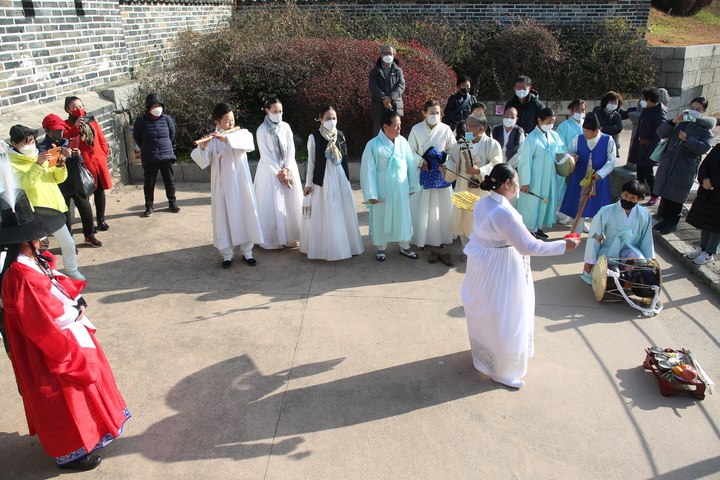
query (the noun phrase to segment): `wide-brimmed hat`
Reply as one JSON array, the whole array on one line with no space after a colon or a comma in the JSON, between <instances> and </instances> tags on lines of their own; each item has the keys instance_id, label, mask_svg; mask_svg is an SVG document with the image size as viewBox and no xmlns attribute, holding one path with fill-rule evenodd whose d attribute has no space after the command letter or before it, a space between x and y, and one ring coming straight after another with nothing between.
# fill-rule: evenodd
<instances>
[{"instance_id":1,"label":"wide-brimmed hat","mask_svg":"<svg viewBox=\"0 0 720 480\"><path fill-rule=\"evenodd\" d=\"M32 207L24 191L17 189L11 199L4 190L0 195L0 245L10 245L40 239L61 229L66 220L64 213L54 209L43 207Z\"/></svg>"}]
</instances>

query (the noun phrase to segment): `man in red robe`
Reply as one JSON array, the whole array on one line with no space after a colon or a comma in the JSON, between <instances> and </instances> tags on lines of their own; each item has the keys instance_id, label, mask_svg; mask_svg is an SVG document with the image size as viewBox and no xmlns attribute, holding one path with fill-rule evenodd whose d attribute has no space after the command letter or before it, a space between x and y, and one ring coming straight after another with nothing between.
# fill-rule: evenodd
<instances>
[{"instance_id":1,"label":"man in red robe","mask_svg":"<svg viewBox=\"0 0 720 480\"><path fill-rule=\"evenodd\" d=\"M94 335L96 330L85 315L86 304L80 293L87 283L66 277L54 270L54 257L48 253L40 255L41 238L66 221L62 212L36 206L34 212L22 190L16 190L12 199L4 188L0 202L0 244L10 245L5 257L2 276L2 297L4 312L3 332L24 406L30 434L38 436L46 452L56 458L60 468L90 470L98 466L102 458L90 452L104 446L120 434L130 414L118 390L108 362Z\"/></svg>"}]
</instances>

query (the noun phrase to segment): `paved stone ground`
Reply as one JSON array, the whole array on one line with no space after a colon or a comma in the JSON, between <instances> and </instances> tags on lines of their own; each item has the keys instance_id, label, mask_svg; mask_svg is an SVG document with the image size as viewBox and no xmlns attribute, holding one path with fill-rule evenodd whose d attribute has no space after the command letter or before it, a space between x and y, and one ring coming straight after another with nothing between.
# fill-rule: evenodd
<instances>
[{"instance_id":1,"label":"paved stone ground","mask_svg":"<svg viewBox=\"0 0 720 480\"><path fill-rule=\"evenodd\" d=\"M654 345L691 348L716 382L720 377L720 300L660 246L657 253L662 266L664 311L654 318L643 317L624 303L596 303L589 287L578 278L582 263L581 249L563 256L532 259L537 296L535 357L530 362L526 388L516 391L499 385L472 369L463 310L458 296L466 265L459 262L453 267L427 263L428 249L414 262L391 251L386 263L375 262L367 237L365 254L341 262L310 261L296 250L271 251L255 250L259 265L253 269L240 261L225 271L212 244L208 184L180 184L178 197L182 213L170 214L161 202L152 218L142 218L142 189L127 185L108 198L109 230L98 235L105 244L101 249L80 246L80 269L88 278L89 313L115 372L118 384L133 414L122 437L100 452L105 459L99 469L81 477L109 479L274 479L517 478L690 479L720 476L720 405L717 398L661 397L653 375L643 370L644 348ZM62 474L28 430L8 358L0 357L0 477L4 479L48 479ZM368 215L355 191L362 231L366 235ZM446 249L457 260L461 250L457 241ZM551 229L551 238L561 238L569 227Z\"/></svg>"}]
</instances>

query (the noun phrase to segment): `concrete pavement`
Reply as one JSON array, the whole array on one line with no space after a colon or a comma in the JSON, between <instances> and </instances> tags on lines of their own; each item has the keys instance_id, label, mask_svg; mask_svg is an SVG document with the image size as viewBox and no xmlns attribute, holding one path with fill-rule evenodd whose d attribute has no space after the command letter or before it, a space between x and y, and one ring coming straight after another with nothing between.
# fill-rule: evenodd
<instances>
[{"instance_id":1,"label":"concrete pavement","mask_svg":"<svg viewBox=\"0 0 720 480\"><path fill-rule=\"evenodd\" d=\"M456 259L456 267L426 263L430 248L415 262L390 250L385 263L376 262L367 235L364 255L338 262L310 261L296 250L255 251L259 266L252 268L237 260L230 270L220 269L221 258L212 246L208 184L179 184L180 214L171 214L161 202L152 218L143 218L142 187L125 186L108 198L109 231L97 234L105 245L98 249L80 246L79 266L90 281L86 294L90 315L133 416L120 438L100 452L105 462L82 478L123 479L210 479L581 478L628 479L717 477L720 473L720 403L710 394L703 402L688 397L662 398L654 377L642 369L643 349L652 345L690 348L714 380L720 380L720 300L661 247L657 251L663 270L663 313L647 319L624 303L595 303L591 289L578 278L583 259L580 249L562 256L532 259L537 295L535 358L530 361L526 388L516 391L499 385L472 369L463 310L458 294L466 266L459 261L459 241L445 249ZM8 358L2 355L0 362L0 473L2 479L47 479L65 475L43 451L36 437L30 438ZM355 191L362 231L366 236L368 215ZM569 227L556 227L550 237L561 238Z\"/></svg>"}]
</instances>

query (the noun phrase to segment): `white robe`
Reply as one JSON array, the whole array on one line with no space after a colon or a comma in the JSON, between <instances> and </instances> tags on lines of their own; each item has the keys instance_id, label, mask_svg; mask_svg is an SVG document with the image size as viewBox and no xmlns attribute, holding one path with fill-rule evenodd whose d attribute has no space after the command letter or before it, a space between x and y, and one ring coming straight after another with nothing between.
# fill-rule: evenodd
<instances>
[{"instance_id":1,"label":"white robe","mask_svg":"<svg viewBox=\"0 0 720 480\"><path fill-rule=\"evenodd\" d=\"M453 191L452 186L444 188L437 188L423 189L410 198L410 207L413 230L413 236L409 242L420 247L427 245L439 246L441 244L451 244L454 236L450 230L450 223L453 206L451 198ZM425 121L413 126L407 141L411 148L419 176L423 160L422 156L430 147L434 147L437 151L449 153L456 143L454 135L450 127L442 123L438 123L434 128L430 129Z\"/></svg>"},{"instance_id":2,"label":"white robe","mask_svg":"<svg viewBox=\"0 0 720 480\"><path fill-rule=\"evenodd\" d=\"M491 171L495 164L503 163L502 149L496 140L483 134L478 142L472 144L472 150L473 164L480 169L481 173L476 177L479 184ZM456 235L470 236L473 231L473 212L453 206L450 227L451 232ZM460 147L457 143L451 151L446 164L447 168L466 177L471 178L466 172L465 160L460 156ZM469 188L467 180L448 171L445 176L447 181L456 181L455 191L460 192L467 191L481 197L487 196L489 192L476 188Z\"/></svg>"},{"instance_id":3,"label":"white robe","mask_svg":"<svg viewBox=\"0 0 720 480\"><path fill-rule=\"evenodd\" d=\"M311 216L302 220L301 231L300 252L307 254L309 259L320 259L331 261L345 259L364 252L351 185L341 165L330 160L326 161L323 186L313 184L313 179L316 155L316 146L314 137L311 133L307 141L308 161L306 187L312 187L311 200Z\"/></svg>"},{"instance_id":4,"label":"white robe","mask_svg":"<svg viewBox=\"0 0 720 480\"><path fill-rule=\"evenodd\" d=\"M527 370L527 361L533 354L533 341L535 298L529 255L547 256L563 254L565 250L565 241L543 242L535 239L524 226L522 218L505 197L494 192L475 203L473 214L475 227L469 243L464 250L468 257L467 270L461 289L461 296L464 307L475 369L496 379L506 381L517 380L524 376Z\"/></svg>"},{"instance_id":5,"label":"white robe","mask_svg":"<svg viewBox=\"0 0 720 480\"><path fill-rule=\"evenodd\" d=\"M295 150L292 131L287 123L281 122L280 140L289 153L286 165L282 165L275 152L274 141L266 124L261 124L256 133L260 158L255 177L255 191L264 242L259 245L263 248L280 248L284 245L291 245L300 240L300 224L302 204L302 188L295 156ZM277 176L282 168L289 168L289 177L295 182L293 187L289 188L280 181Z\"/></svg>"},{"instance_id":6,"label":"white robe","mask_svg":"<svg viewBox=\"0 0 720 480\"><path fill-rule=\"evenodd\" d=\"M248 243L258 244L263 242L251 174L248 166L246 153L255 150L252 134L245 129L227 135L228 143L215 139L210 140L204 150L197 148L191 154L192 158L203 169L211 165L211 212L213 228L213 245L220 250Z\"/></svg>"}]
</instances>

